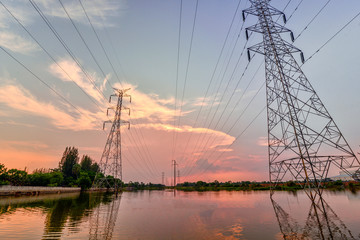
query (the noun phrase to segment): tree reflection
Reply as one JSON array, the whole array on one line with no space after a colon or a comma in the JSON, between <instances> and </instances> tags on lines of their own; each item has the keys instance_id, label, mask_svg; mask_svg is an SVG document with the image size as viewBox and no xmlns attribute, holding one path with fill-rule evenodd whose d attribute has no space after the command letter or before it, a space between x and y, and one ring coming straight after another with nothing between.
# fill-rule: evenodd
<instances>
[{"instance_id":1,"label":"tree reflection","mask_svg":"<svg viewBox=\"0 0 360 240\"><path fill-rule=\"evenodd\" d=\"M299 239L356 239L351 232L330 206L324 199L321 191L317 190L318 191L308 191L307 194L311 202L309 212L304 227L302 227L273 199L272 194L270 197L280 229L284 239L294 240Z\"/></svg>"},{"instance_id":2,"label":"tree reflection","mask_svg":"<svg viewBox=\"0 0 360 240\"><path fill-rule=\"evenodd\" d=\"M63 237L66 228L68 234L82 233L84 231L80 227L81 223L90 221L90 239L110 239L112 234L120 204L121 198L121 193L117 196L112 193L76 193L74 194L46 195L42 195L35 197L5 198L0 199L0 215L5 214L11 215L17 211L17 209L36 209L41 211L46 215L44 225L43 239L59 239ZM97 219L94 224L94 219Z\"/></svg>"},{"instance_id":3,"label":"tree reflection","mask_svg":"<svg viewBox=\"0 0 360 240\"><path fill-rule=\"evenodd\" d=\"M71 233L76 233L80 231L79 225L84 221L88 221L88 218L92 219L93 215L97 215L100 208L102 209L102 206L112 206L115 202L120 204L120 197L115 198L114 194L110 193L101 194L93 193L84 193L80 194L78 198L66 199L61 199L55 202L53 206L50 209L46 217L44 233L43 237L46 238L56 239L61 237L64 228L68 227ZM116 216L117 216L118 207L115 209L111 207L111 211L116 211ZM110 222L114 219L109 219ZM100 239L106 239L105 237ZM110 213L114 215L115 213ZM94 225L93 227L98 227Z\"/></svg>"}]
</instances>

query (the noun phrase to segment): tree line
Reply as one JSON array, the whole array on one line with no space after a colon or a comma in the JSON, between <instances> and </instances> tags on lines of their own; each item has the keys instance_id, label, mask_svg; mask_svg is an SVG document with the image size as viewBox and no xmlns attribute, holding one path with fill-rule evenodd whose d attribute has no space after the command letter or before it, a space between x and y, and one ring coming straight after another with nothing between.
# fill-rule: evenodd
<instances>
[{"instance_id":1,"label":"tree line","mask_svg":"<svg viewBox=\"0 0 360 240\"><path fill-rule=\"evenodd\" d=\"M0 164L0 185L29 186L50 186L79 187L86 189L90 188L96 177L105 177L99 172L100 168L99 166L89 155L83 155L80 160L78 149L74 147L66 147L66 148L60 160L57 168L51 169L40 168L34 170L30 175L26 170L12 169L7 169L4 164Z\"/></svg>"}]
</instances>

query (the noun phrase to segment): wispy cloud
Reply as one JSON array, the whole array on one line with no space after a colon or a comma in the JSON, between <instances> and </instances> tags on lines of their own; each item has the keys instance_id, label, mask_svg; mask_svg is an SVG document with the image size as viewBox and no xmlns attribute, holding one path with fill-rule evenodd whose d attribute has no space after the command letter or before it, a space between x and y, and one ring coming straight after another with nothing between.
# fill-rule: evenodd
<instances>
[{"instance_id":1,"label":"wispy cloud","mask_svg":"<svg viewBox=\"0 0 360 240\"><path fill-rule=\"evenodd\" d=\"M205 138L211 136L213 140L211 145L208 146L208 148L215 148L219 146L227 146L231 144L232 144L235 139L235 137L229 135L223 132L205 128L194 128L190 126L185 126L187 125L175 127L173 125L165 124L154 124L150 123L152 124L140 124L139 127L157 129L155 130L170 131L175 131L181 133L190 133L201 134L205 134ZM232 151L229 149L225 151ZM191 141L193 140L192 138Z\"/></svg>"},{"instance_id":2,"label":"wispy cloud","mask_svg":"<svg viewBox=\"0 0 360 240\"><path fill-rule=\"evenodd\" d=\"M99 128L100 125L98 121L99 116L97 115L100 113L93 113L85 109L79 108L80 113L79 113L66 104L63 105L65 109L60 109L59 104L55 105L50 103L46 103L39 100L35 97L27 90L20 86L12 85L0 86L0 102L5 104L13 109L21 111L48 118L56 126L61 129L82 130L89 130Z\"/></svg>"},{"instance_id":3,"label":"wispy cloud","mask_svg":"<svg viewBox=\"0 0 360 240\"><path fill-rule=\"evenodd\" d=\"M22 24L27 25L33 23L33 16L36 14L32 11L30 11L24 6L26 6L23 1L3 1L3 3L6 7ZM14 23L13 19L3 6L0 6L0 28L7 29L11 29L11 24Z\"/></svg>"},{"instance_id":4,"label":"wispy cloud","mask_svg":"<svg viewBox=\"0 0 360 240\"><path fill-rule=\"evenodd\" d=\"M79 147L79 150L83 152L97 153L101 153L103 152L103 148L101 147Z\"/></svg>"},{"instance_id":5,"label":"wispy cloud","mask_svg":"<svg viewBox=\"0 0 360 240\"><path fill-rule=\"evenodd\" d=\"M41 142L33 141L35 142L29 141L10 141L12 140L4 141L0 140L0 144L4 150L4 148L10 149L8 148L17 148L15 149L23 148L27 148L35 150L45 149L49 147L47 144Z\"/></svg>"},{"instance_id":6,"label":"wispy cloud","mask_svg":"<svg viewBox=\"0 0 360 240\"><path fill-rule=\"evenodd\" d=\"M108 20L112 17L121 14L122 10L126 9L127 5L125 0L120 0L116 1L110 0L104 0L100 1L96 0L83 0L82 3L88 15L92 22L92 24L98 27L104 27L102 26L110 27L117 26ZM81 6L78 1L62 1L67 11L73 20L84 24L88 24L88 21ZM45 14L53 17L64 18L68 18L61 5L56 1L41 0L37 2L42 8Z\"/></svg>"},{"instance_id":7,"label":"wispy cloud","mask_svg":"<svg viewBox=\"0 0 360 240\"><path fill-rule=\"evenodd\" d=\"M174 99L172 98L167 99L161 98L157 94L151 93L144 93L138 90L137 86L127 83L122 83L122 85L116 82L113 86L118 89L124 89L131 88L127 93L131 96L132 100L131 104L126 97L124 100L123 105L131 108L131 119L140 119L149 122L157 122L166 123L173 120L174 116L174 111L172 107L174 103ZM106 79L102 79L97 76L95 72L90 72L93 83L86 78L82 71L76 63L70 60L64 59L58 62L61 68L55 64L50 65L50 72L59 79L65 82L69 82L73 81L80 87L90 96L95 99L98 103L106 109L107 103L105 105L102 94L106 89L104 84L111 78L109 74ZM184 111L180 114L183 116L189 113L189 111Z\"/></svg>"},{"instance_id":8,"label":"wispy cloud","mask_svg":"<svg viewBox=\"0 0 360 240\"><path fill-rule=\"evenodd\" d=\"M152 98L157 100L160 104L165 105L169 105L174 106L175 102L175 98L173 97L167 98L169 99L164 99L160 98L160 96L158 94L152 93L148 95L152 97Z\"/></svg>"},{"instance_id":9,"label":"wispy cloud","mask_svg":"<svg viewBox=\"0 0 360 240\"><path fill-rule=\"evenodd\" d=\"M166 123L172 121L174 117L174 109L167 105L171 102L166 99L162 99L156 95L152 94L147 94L142 92L137 89L137 86L132 85L128 83L122 83L124 89L130 88L132 89L128 92L132 98L131 106L130 103L123 102L124 104L132 109L132 119L142 119L152 123L157 122ZM117 88L121 89L120 84L116 83L114 86ZM181 115L183 116L189 113L184 110Z\"/></svg>"},{"instance_id":10,"label":"wispy cloud","mask_svg":"<svg viewBox=\"0 0 360 240\"><path fill-rule=\"evenodd\" d=\"M219 104L220 104L218 97L213 96L212 96L205 97L199 97L195 99L192 103L193 106L198 107L203 106L203 107L211 105L215 106Z\"/></svg>"},{"instance_id":11,"label":"wispy cloud","mask_svg":"<svg viewBox=\"0 0 360 240\"><path fill-rule=\"evenodd\" d=\"M37 45L30 41L20 36L8 31L1 31L0 34L0 45L14 52L16 52L24 54L28 54L37 50L39 50L38 49Z\"/></svg>"},{"instance_id":12,"label":"wispy cloud","mask_svg":"<svg viewBox=\"0 0 360 240\"><path fill-rule=\"evenodd\" d=\"M74 61L68 60L62 60L58 62L61 68L55 63L50 65L50 72L63 81L68 82L74 81L77 85L83 89L87 94L96 100L99 104L104 102L104 98L102 94L104 89L104 85L108 79L109 75L103 80L101 80L97 77L96 73L91 73L90 76L91 78L89 79L84 75L82 71L79 67Z\"/></svg>"},{"instance_id":13,"label":"wispy cloud","mask_svg":"<svg viewBox=\"0 0 360 240\"><path fill-rule=\"evenodd\" d=\"M268 146L268 138L266 137L259 137L257 141L257 145L262 146Z\"/></svg>"}]
</instances>

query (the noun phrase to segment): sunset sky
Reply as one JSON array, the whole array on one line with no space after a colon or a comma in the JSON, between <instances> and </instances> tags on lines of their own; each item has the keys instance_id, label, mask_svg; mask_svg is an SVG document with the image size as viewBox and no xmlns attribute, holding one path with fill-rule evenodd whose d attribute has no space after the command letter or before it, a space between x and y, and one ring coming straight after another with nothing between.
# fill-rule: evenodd
<instances>
[{"instance_id":1,"label":"sunset sky","mask_svg":"<svg viewBox=\"0 0 360 240\"><path fill-rule=\"evenodd\" d=\"M113 115L106 116L106 109L111 106L106 99L113 93L112 87L130 88L131 102L124 98L124 105L131 109L131 117L124 115L124 119L131 122L131 130L122 130L123 160L123 180L161 183L161 173L165 172L168 185L172 174L171 160L175 158L179 165L181 181L211 181L268 180L267 138L266 105L263 56L256 54L249 65L244 49L261 41L261 34L253 34L247 43L243 29L256 23L256 17L248 16L244 24L240 12L251 4L245 0L241 1L237 12L238 0L184 0L180 17L180 0L79 0L52 1L48 0L14 1L2 0L0 6L0 154L0 162L13 169L56 168L66 146L78 147L81 156L86 153L99 162L105 144L110 125L103 131L103 121L109 120ZM360 11L360 2L356 0L331 0L316 18L311 20L329 0L293 0L273 0L270 4L286 13L289 20L286 26L294 32L295 37L302 33L293 45L303 50L306 59L316 54L301 67L354 151L359 153L360 135L359 121L360 113L360 47L360 17L358 17L317 53L315 52ZM57 38L37 11L42 14L56 33ZM86 12L95 30L95 34L84 12ZM284 39L290 42L289 34L284 34Z\"/></svg>"}]
</instances>

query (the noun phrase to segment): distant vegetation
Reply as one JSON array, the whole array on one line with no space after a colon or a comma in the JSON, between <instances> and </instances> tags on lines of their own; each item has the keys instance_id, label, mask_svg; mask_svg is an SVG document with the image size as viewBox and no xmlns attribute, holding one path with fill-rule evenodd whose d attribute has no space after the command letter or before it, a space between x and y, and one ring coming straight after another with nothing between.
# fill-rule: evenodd
<instances>
[{"instance_id":1,"label":"distant vegetation","mask_svg":"<svg viewBox=\"0 0 360 240\"><path fill-rule=\"evenodd\" d=\"M59 162L58 168L50 169L41 168L39 169L35 169L30 175L26 170L11 169L7 169L4 164L0 164L0 185L27 186L45 186L54 187L58 186L71 187L80 187L84 190L90 188L96 177L99 178L104 178L105 176L99 172L100 168L98 164L88 155L83 155L79 162L79 156L78 149L74 147L66 147L66 148ZM120 186L129 191L138 190L160 190L165 189L165 186L160 184L144 183L135 182L123 183L118 179L116 179L112 176L106 176L108 182L118 181Z\"/></svg>"},{"instance_id":2,"label":"distant vegetation","mask_svg":"<svg viewBox=\"0 0 360 240\"><path fill-rule=\"evenodd\" d=\"M219 182L216 180L213 182L207 183L202 181L194 182L185 182L181 184L177 184L176 189L186 191L218 191L222 190L235 191L258 190L270 190L270 182L252 182L248 181L234 182L229 181L227 182ZM340 180L335 181L330 181L322 183L324 189L338 190L349 189L353 191L360 189L360 182L343 182ZM275 190L290 191L294 191L298 190L303 189L303 185L299 183L292 181L280 183L276 186Z\"/></svg>"},{"instance_id":3,"label":"distant vegetation","mask_svg":"<svg viewBox=\"0 0 360 240\"><path fill-rule=\"evenodd\" d=\"M123 184L124 190L132 191L137 190L163 190L166 188L165 185L159 184L148 183L146 184L142 182L132 182L130 181L129 183L125 183Z\"/></svg>"},{"instance_id":4,"label":"distant vegetation","mask_svg":"<svg viewBox=\"0 0 360 240\"><path fill-rule=\"evenodd\" d=\"M89 155L83 155L79 162L79 156L78 149L74 147L66 147L66 148L59 162L58 168L50 169L40 168L42 169L35 169L30 175L26 170L11 169L7 169L4 164L0 164L0 185L27 186L53 186L80 187L84 190L90 188L96 177L100 178L104 178L103 174L99 173L100 167ZM224 182L215 181L209 183L201 181L195 182L186 182L179 184L175 187L177 190L190 191L213 191L226 190L230 191L251 190L270 190L270 182L252 182L248 181L234 182L230 181ZM136 182L123 183L118 179L116 179L112 176L106 176L109 182L114 181L118 181L124 190L130 191L143 190L162 190L168 188L174 188L159 184ZM348 189L355 191L360 188L360 182L343 182L339 180L337 181L329 181L324 183L323 187L327 189L337 190ZM301 184L291 181L279 183L275 190L280 190L295 191L304 188Z\"/></svg>"},{"instance_id":5,"label":"distant vegetation","mask_svg":"<svg viewBox=\"0 0 360 240\"><path fill-rule=\"evenodd\" d=\"M87 155L83 155L79 163L79 158L78 149L74 147L66 147L62 157L59 162L58 168L52 169L46 169L44 168L36 169L29 175L26 170L10 169L8 170L5 165L0 163L0 185L5 185L10 184L16 186L52 186L81 187L82 189L86 189L90 188L95 178L97 170L99 172L99 165ZM99 177L104 177L103 175L99 174Z\"/></svg>"}]
</instances>

